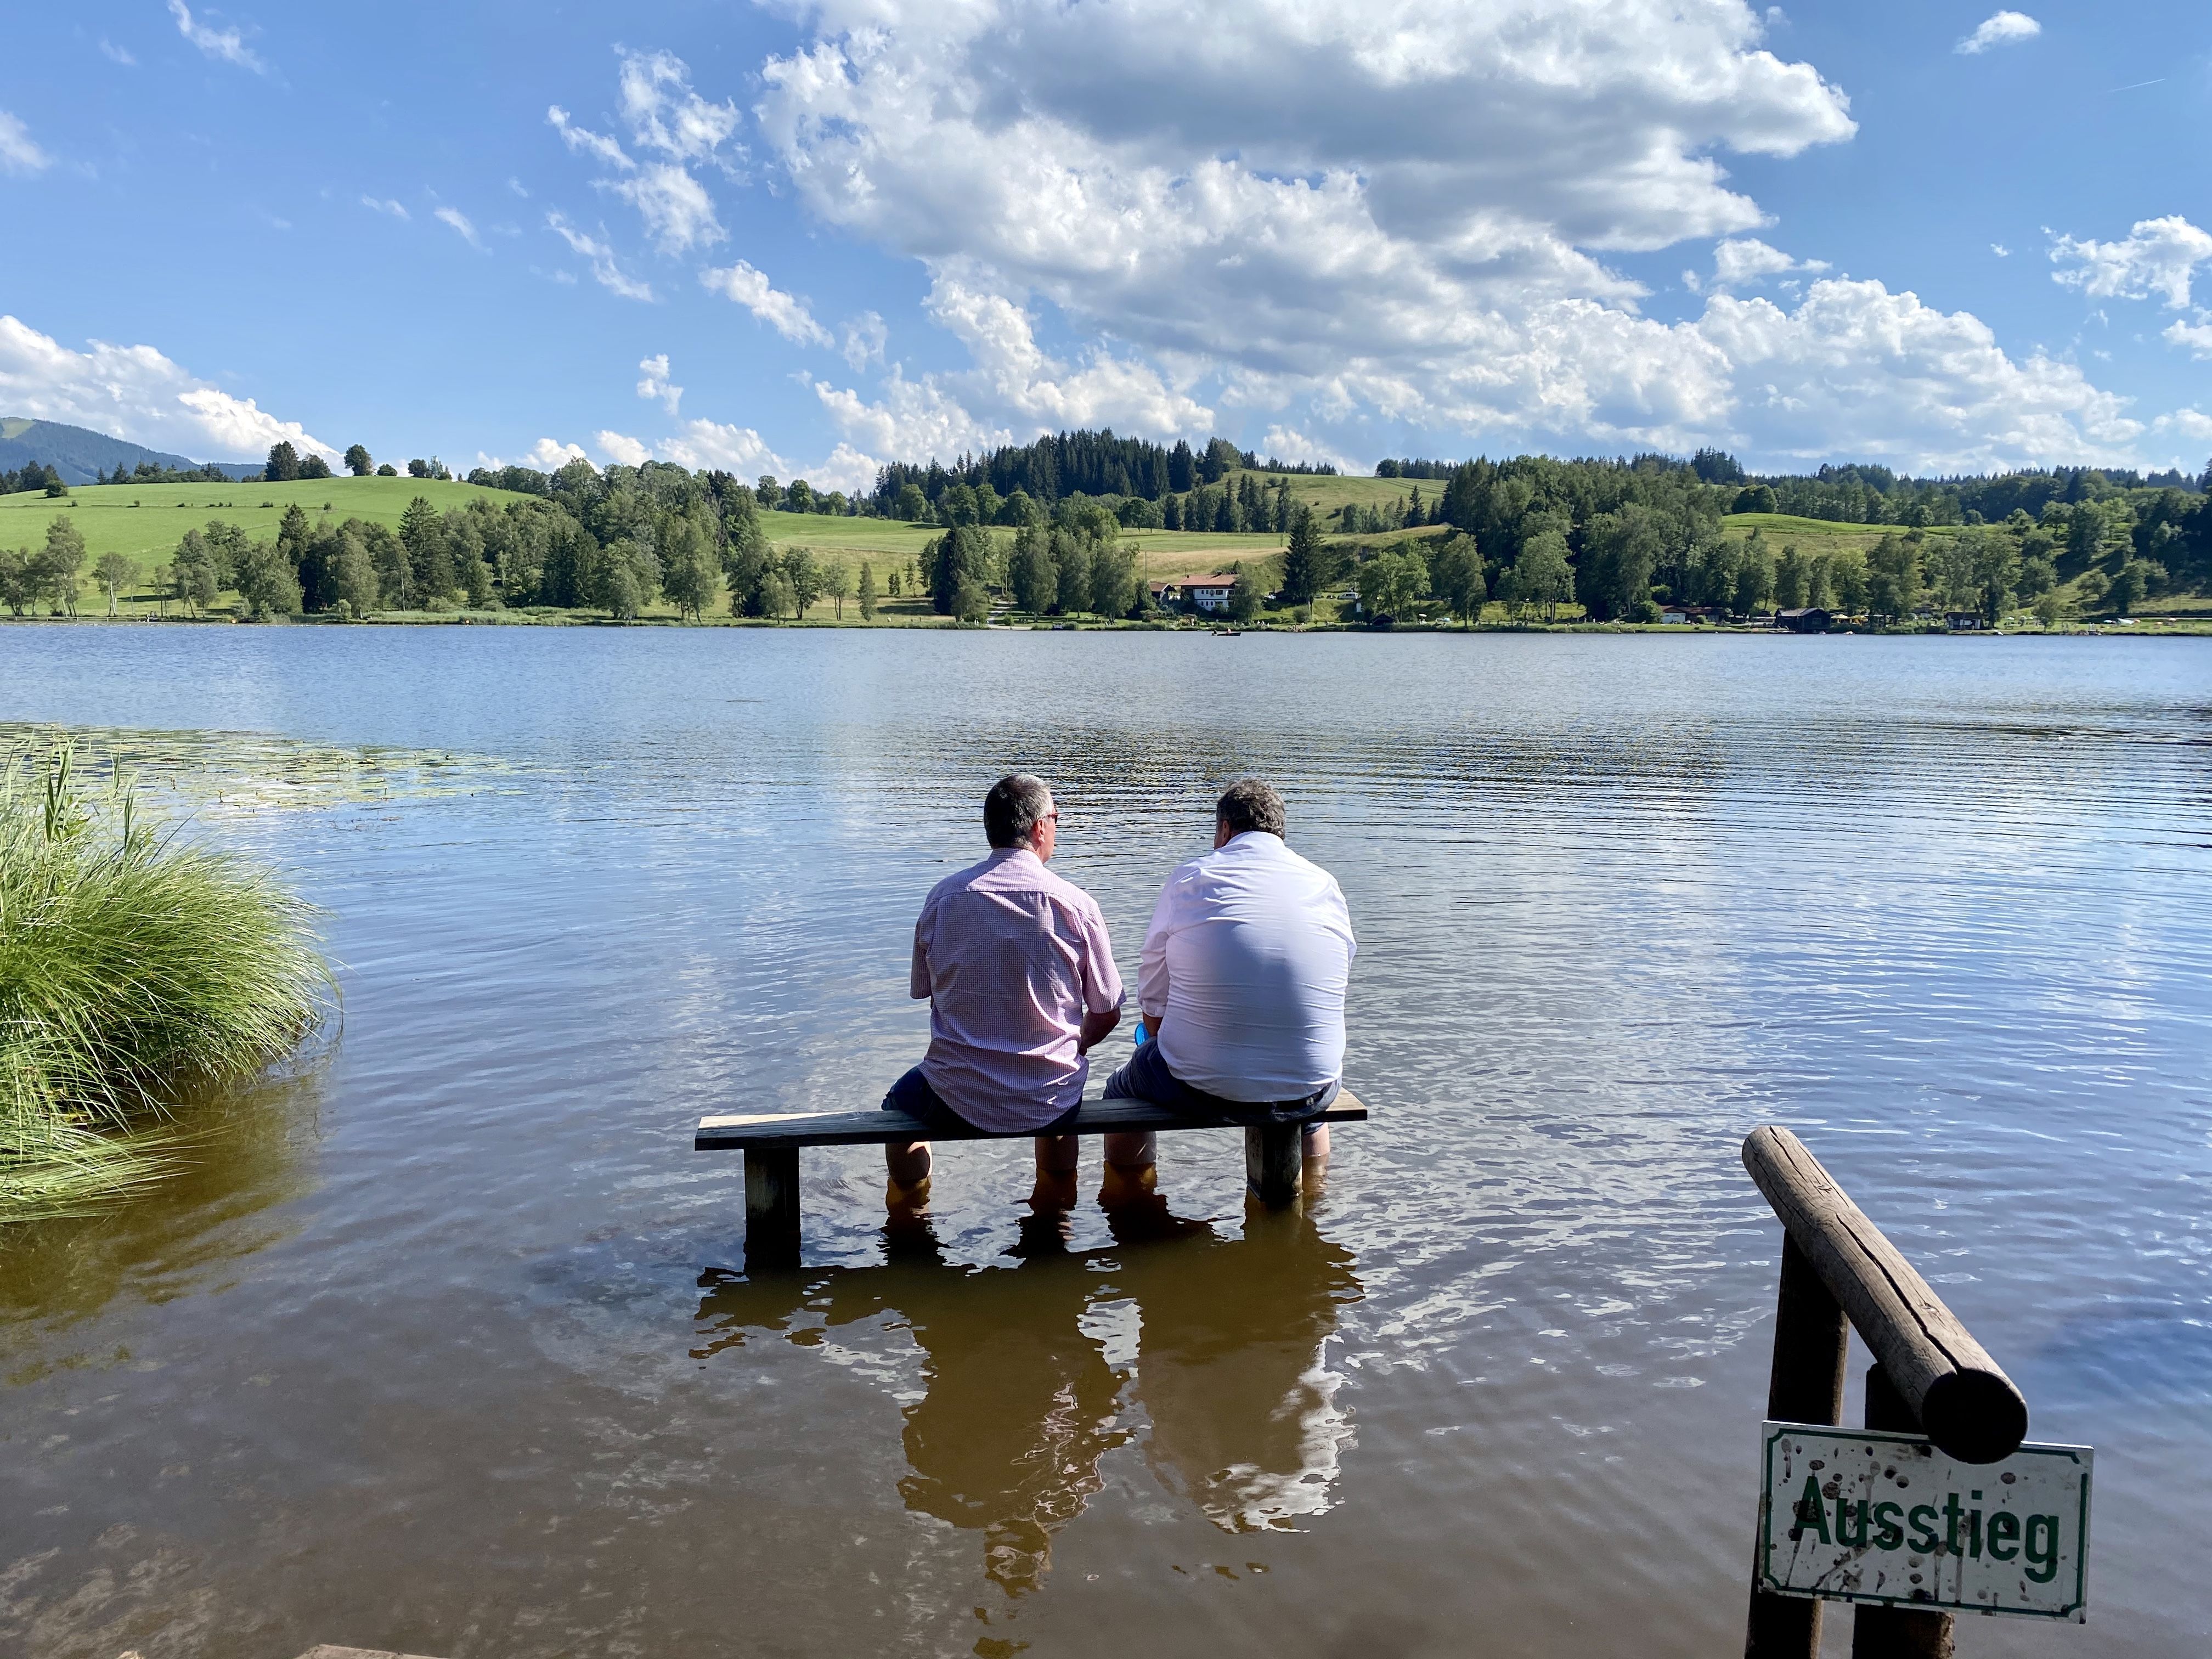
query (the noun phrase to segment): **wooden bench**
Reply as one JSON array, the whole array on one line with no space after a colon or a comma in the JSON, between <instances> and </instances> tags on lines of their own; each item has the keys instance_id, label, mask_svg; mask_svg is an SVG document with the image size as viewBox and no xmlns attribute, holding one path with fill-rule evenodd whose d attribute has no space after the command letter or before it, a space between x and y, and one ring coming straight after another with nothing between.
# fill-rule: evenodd
<instances>
[{"instance_id":1,"label":"wooden bench","mask_svg":"<svg viewBox=\"0 0 2212 1659\"><path fill-rule=\"evenodd\" d=\"M795 1264L798 1260L800 1232L799 1152L803 1147L1031 1137L994 1133L965 1126L959 1133L929 1127L907 1114L879 1109L838 1112L793 1112L711 1115L699 1121L694 1150L744 1152L746 1195L746 1255L748 1267ZM1279 1208L1297 1199L1301 1168L1301 1124L1250 1126L1226 1119L1197 1119L1174 1113L1146 1101L1094 1099L1085 1102L1069 1132L1079 1135L1229 1127L1243 1127L1248 1186L1262 1204ZM1341 1092L1312 1124L1365 1121L1368 1109L1347 1091Z\"/></svg>"}]
</instances>

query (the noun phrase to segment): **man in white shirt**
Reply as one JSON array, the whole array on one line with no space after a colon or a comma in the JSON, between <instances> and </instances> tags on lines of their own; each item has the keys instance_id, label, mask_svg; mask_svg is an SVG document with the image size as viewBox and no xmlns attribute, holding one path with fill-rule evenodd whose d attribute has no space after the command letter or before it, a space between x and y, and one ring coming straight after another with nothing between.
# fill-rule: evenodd
<instances>
[{"instance_id":1,"label":"man in white shirt","mask_svg":"<svg viewBox=\"0 0 2212 1659\"><path fill-rule=\"evenodd\" d=\"M1345 1042L1344 1002L1355 941L1342 892L1332 875L1287 848L1284 802L1273 787L1249 777L1232 785L1218 802L1214 850L1176 869L1157 902L1143 948L1138 995L1151 1039L1107 1082L1106 1097L1139 1097L1188 1115L1255 1122L1300 1122L1319 1115L1339 1092ZM1109 1135L1105 1151L1109 1164L1132 1170L1154 1162L1152 1135ZM1326 1125L1308 1130L1307 1157L1327 1155Z\"/></svg>"}]
</instances>

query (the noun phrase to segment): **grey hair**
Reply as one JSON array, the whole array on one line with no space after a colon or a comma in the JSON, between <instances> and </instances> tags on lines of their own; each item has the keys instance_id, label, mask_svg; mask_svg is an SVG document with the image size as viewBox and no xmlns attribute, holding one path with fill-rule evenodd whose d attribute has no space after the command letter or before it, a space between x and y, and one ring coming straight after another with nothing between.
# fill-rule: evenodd
<instances>
[{"instance_id":1,"label":"grey hair","mask_svg":"<svg viewBox=\"0 0 2212 1659\"><path fill-rule=\"evenodd\" d=\"M1232 784L1221 796L1217 805L1217 821L1227 827L1233 835L1258 830L1281 837L1285 834L1286 817L1284 799L1273 787L1256 777L1246 777Z\"/></svg>"},{"instance_id":2,"label":"grey hair","mask_svg":"<svg viewBox=\"0 0 2212 1659\"><path fill-rule=\"evenodd\" d=\"M985 799L983 813L988 841L994 848L1014 848L1026 845L1034 829L1053 808L1050 789L1039 777L1018 772L1001 778L992 787Z\"/></svg>"}]
</instances>

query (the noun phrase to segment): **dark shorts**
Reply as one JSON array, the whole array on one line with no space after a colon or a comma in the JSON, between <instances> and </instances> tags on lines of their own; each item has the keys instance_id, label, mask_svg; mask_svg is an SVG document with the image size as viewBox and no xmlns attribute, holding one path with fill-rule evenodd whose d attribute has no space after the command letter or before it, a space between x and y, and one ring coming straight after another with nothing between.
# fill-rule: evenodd
<instances>
[{"instance_id":1,"label":"dark shorts","mask_svg":"<svg viewBox=\"0 0 2212 1659\"><path fill-rule=\"evenodd\" d=\"M1185 1083L1173 1075L1155 1042L1139 1044L1132 1058L1109 1079L1103 1091L1106 1099L1134 1098L1145 1100L1182 1115L1249 1123L1303 1123L1320 1115L1337 1097L1340 1085L1335 1080L1301 1101L1253 1103L1227 1100Z\"/></svg>"},{"instance_id":2,"label":"dark shorts","mask_svg":"<svg viewBox=\"0 0 2212 1659\"><path fill-rule=\"evenodd\" d=\"M937 1094L918 1065L902 1076L891 1087L881 1102L881 1109L904 1112L943 1133L965 1137L975 1134L975 1128ZM1055 1135L1069 1132L1083 1104L1079 1101L1052 1122L1028 1133L1041 1135Z\"/></svg>"}]
</instances>

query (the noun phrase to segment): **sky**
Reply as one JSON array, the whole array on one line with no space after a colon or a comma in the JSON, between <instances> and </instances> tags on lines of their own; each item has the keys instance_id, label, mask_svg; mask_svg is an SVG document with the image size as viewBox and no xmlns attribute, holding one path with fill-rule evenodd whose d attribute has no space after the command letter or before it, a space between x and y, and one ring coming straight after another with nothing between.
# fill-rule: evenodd
<instances>
[{"instance_id":1,"label":"sky","mask_svg":"<svg viewBox=\"0 0 2212 1659\"><path fill-rule=\"evenodd\" d=\"M11 18L0 96L0 413L78 423L198 459L253 459L274 442L474 465L658 459L857 489L884 460L941 459L1077 426L1203 441L1367 471L1380 456L1731 451L1756 471L1873 461L1923 476L2054 464L2203 470L2212 450L2212 8L2201 0L2067 0L2021 11L1942 0L1844 0L1760 10L1732 0L768 0L767 3L204 6L173 0L81 0Z\"/></svg>"}]
</instances>

